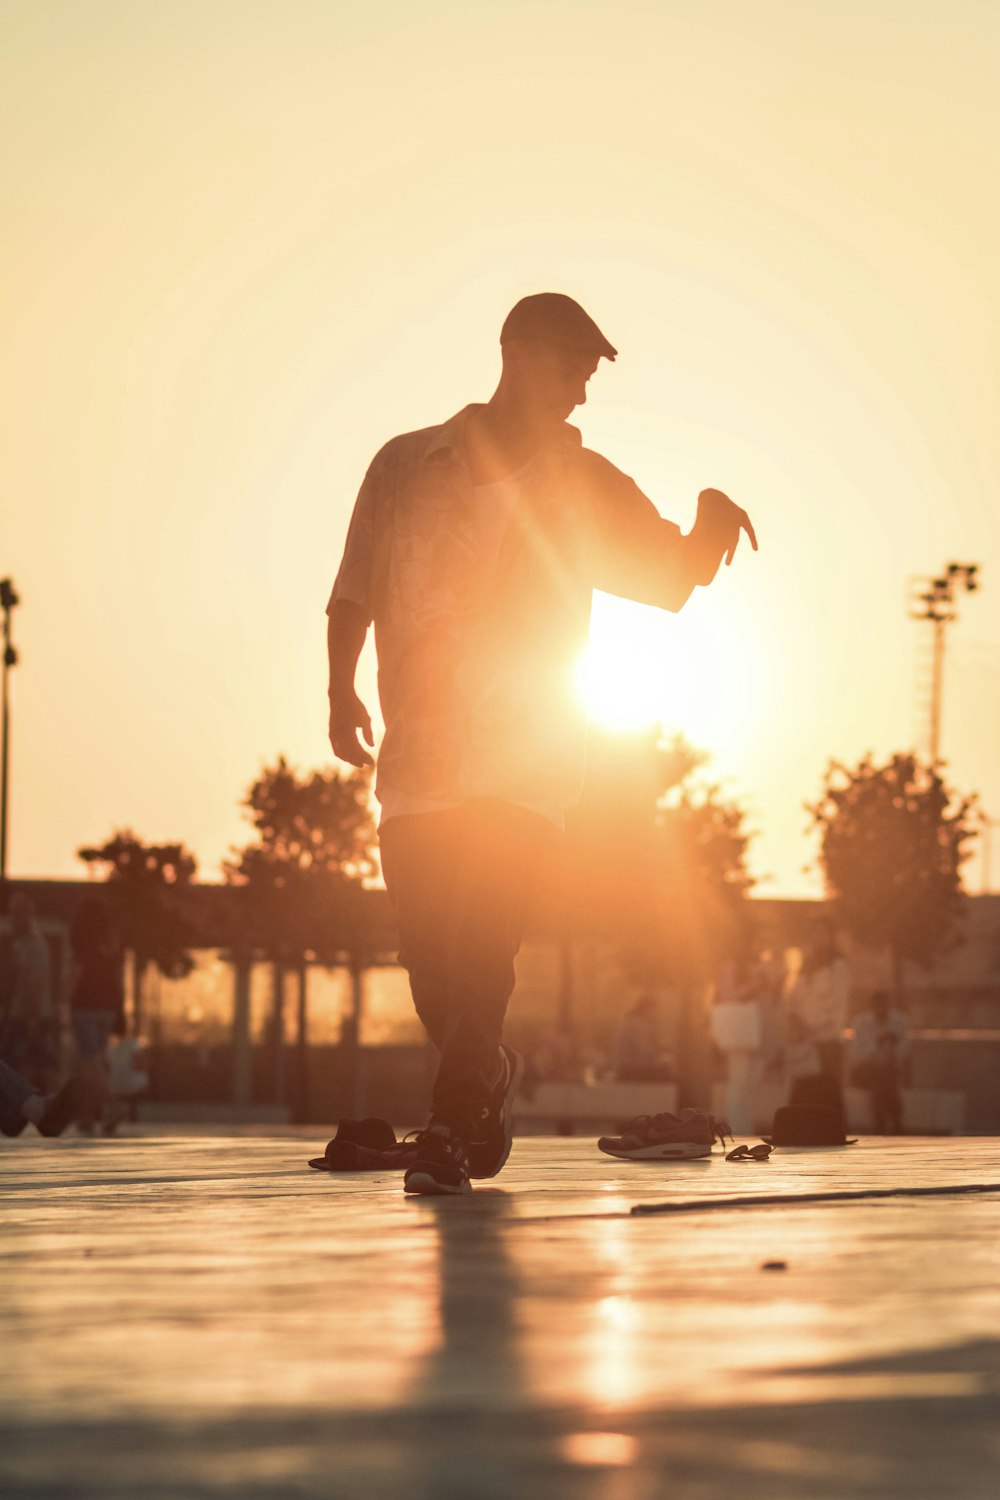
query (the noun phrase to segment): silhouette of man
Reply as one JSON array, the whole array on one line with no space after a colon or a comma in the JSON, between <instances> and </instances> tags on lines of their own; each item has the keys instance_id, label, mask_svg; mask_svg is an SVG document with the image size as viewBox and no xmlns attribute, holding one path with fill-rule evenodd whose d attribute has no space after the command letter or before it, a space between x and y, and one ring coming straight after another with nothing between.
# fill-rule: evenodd
<instances>
[{"instance_id":1,"label":"silhouette of man","mask_svg":"<svg viewBox=\"0 0 1000 1500\"><path fill-rule=\"evenodd\" d=\"M573 668L586 646L594 588L677 612L696 587L711 584L723 559L731 563L742 531L757 545L748 515L717 489L700 493L696 523L687 536L661 515L634 482L583 443L567 419L586 399L586 386L602 357L613 362L617 352L579 303L559 293L541 293L519 301L502 324L502 376L489 402L468 406L445 424L394 438L376 454L360 490L328 608L331 746L337 757L355 766L373 764L371 718L354 690L355 669L370 624L374 624L384 731L377 771L382 863L416 1011L440 1053L429 1124L414 1146L404 1180L406 1192L436 1194L467 1192L471 1177L495 1176L510 1154L512 1105L524 1063L501 1039L530 884L542 851L581 791L585 762L585 712L574 691Z\"/></svg>"}]
</instances>

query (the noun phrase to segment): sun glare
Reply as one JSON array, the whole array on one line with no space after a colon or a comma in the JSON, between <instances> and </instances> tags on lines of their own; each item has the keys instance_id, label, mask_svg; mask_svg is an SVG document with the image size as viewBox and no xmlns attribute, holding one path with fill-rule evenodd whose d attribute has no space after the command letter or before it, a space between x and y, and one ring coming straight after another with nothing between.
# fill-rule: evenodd
<instances>
[{"instance_id":1,"label":"sun glare","mask_svg":"<svg viewBox=\"0 0 1000 1500\"><path fill-rule=\"evenodd\" d=\"M622 733L633 732L661 722L667 730L681 730L693 744L714 754L722 750L736 727L746 728L748 683L743 661L735 660L742 642L734 640L721 613L690 620L606 595L595 594L589 645L577 668L577 689L592 721Z\"/></svg>"}]
</instances>

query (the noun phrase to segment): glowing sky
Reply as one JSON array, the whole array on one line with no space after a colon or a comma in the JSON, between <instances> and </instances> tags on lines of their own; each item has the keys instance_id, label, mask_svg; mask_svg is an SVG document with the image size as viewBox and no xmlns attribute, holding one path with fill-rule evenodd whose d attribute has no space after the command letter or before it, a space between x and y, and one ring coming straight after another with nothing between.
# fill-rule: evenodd
<instances>
[{"instance_id":1,"label":"glowing sky","mask_svg":"<svg viewBox=\"0 0 1000 1500\"><path fill-rule=\"evenodd\" d=\"M666 515L688 524L699 487L721 486L751 511L762 543L674 621L626 605L600 613L610 634L629 628L638 650L662 641L660 696L750 808L762 894L807 890L803 801L816 794L825 760L909 747L917 734L914 688L920 628L906 619L906 579L955 559L983 563L985 586L952 630L943 746L952 778L1000 817L1000 559L997 329L999 261L1000 7L980 0L718 0L707 3L509 0L502 4L225 0L4 0L0 8L0 200L3 204L0 406L0 575L12 574L25 600L16 617L11 874L82 874L73 851L127 823L146 837L186 840L210 876L243 829L236 802L263 762L282 752L301 767L326 764L324 611L355 491L371 454L390 435L434 422L493 390L501 317L524 292L557 288L580 298L621 351L597 372L579 420L587 441L635 477Z\"/></svg>"}]
</instances>

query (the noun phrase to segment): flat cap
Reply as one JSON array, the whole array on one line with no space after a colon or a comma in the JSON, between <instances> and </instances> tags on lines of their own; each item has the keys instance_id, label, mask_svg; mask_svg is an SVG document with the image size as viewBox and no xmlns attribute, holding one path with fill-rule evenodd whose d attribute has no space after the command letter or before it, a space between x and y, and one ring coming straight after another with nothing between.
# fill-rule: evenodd
<instances>
[{"instance_id":1,"label":"flat cap","mask_svg":"<svg viewBox=\"0 0 1000 1500\"><path fill-rule=\"evenodd\" d=\"M578 302L564 294L545 292L527 296L518 301L506 317L500 335L501 346L518 338L534 339L564 348L596 354L614 362L617 351Z\"/></svg>"}]
</instances>

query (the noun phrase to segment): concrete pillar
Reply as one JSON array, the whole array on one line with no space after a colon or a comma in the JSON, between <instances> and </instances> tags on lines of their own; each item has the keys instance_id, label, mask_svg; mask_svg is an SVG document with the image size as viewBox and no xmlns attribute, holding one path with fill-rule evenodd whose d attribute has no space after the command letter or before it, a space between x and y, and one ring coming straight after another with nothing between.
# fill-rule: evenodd
<instances>
[{"instance_id":1,"label":"concrete pillar","mask_svg":"<svg viewBox=\"0 0 1000 1500\"><path fill-rule=\"evenodd\" d=\"M351 1013L344 1028L343 1036L348 1048L347 1056L349 1116L356 1119L365 1118L367 1111L367 1085L364 1048L362 1042L364 1010L364 966L359 956L353 955L351 962Z\"/></svg>"},{"instance_id":2,"label":"concrete pillar","mask_svg":"<svg viewBox=\"0 0 1000 1500\"><path fill-rule=\"evenodd\" d=\"M245 1107L252 1103L252 1050L250 1028L250 988L251 964L246 957L238 956L232 960L233 967L234 993L232 1039L232 1101L234 1105Z\"/></svg>"},{"instance_id":3,"label":"concrete pillar","mask_svg":"<svg viewBox=\"0 0 1000 1500\"><path fill-rule=\"evenodd\" d=\"M293 1118L300 1123L308 1123L310 1116L308 1015L308 965L304 960L296 965L297 998L297 1014Z\"/></svg>"},{"instance_id":4,"label":"concrete pillar","mask_svg":"<svg viewBox=\"0 0 1000 1500\"><path fill-rule=\"evenodd\" d=\"M285 968L281 962L275 961L272 966L272 1024L273 1102L277 1105L283 1105L286 1101L286 1068L284 1022L284 986Z\"/></svg>"}]
</instances>

